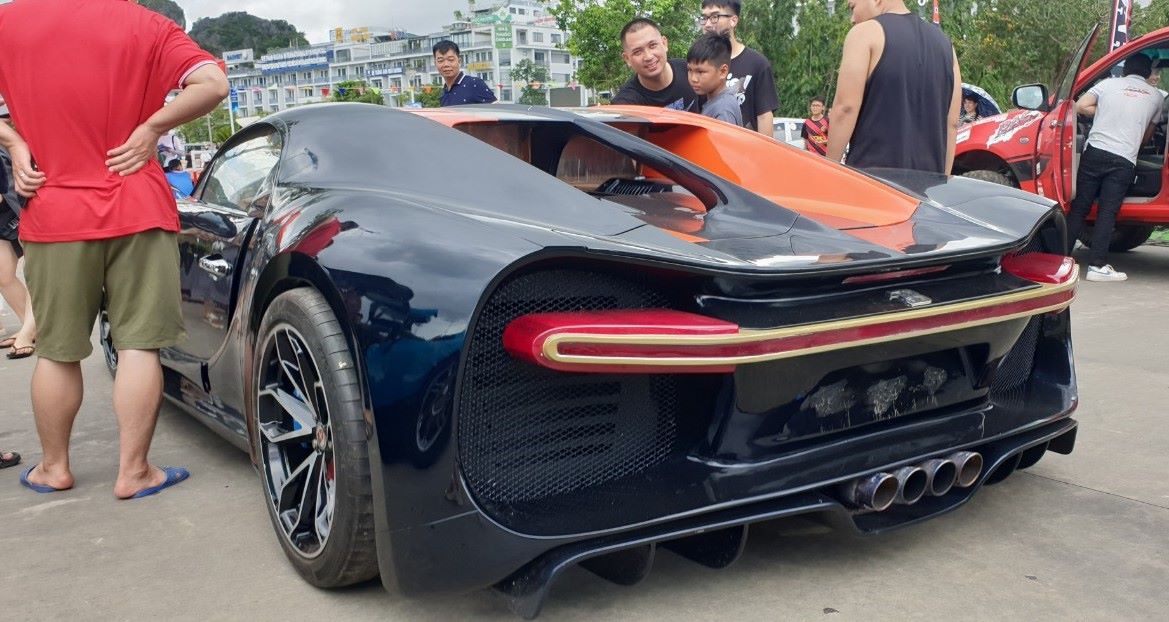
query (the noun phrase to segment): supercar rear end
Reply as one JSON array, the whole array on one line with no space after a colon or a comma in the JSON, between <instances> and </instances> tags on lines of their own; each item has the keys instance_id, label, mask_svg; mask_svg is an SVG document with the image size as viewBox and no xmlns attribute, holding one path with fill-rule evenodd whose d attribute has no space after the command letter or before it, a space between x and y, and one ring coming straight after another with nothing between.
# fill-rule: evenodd
<instances>
[{"instance_id":1,"label":"supercar rear end","mask_svg":"<svg viewBox=\"0 0 1169 622\"><path fill-rule=\"evenodd\" d=\"M516 549L533 551L524 562L511 560L512 574L494 579L518 613L536 616L549 584L562 569L577 562L618 583L633 583L648 572L659 544L711 567L729 564L742 551L749 523L795 514L820 513L844 528L870 533L911 523L956 508L981 487L1037 462L1047 450L1070 453L1077 424L1068 418L1076 404L1068 312L1079 273L1052 233L1053 220L1030 240L1011 251L903 269L774 279L574 257L532 262L501 279L485 299L472 325L461 369L456 415L459 467L465 494Z\"/></svg>"}]
</instances>

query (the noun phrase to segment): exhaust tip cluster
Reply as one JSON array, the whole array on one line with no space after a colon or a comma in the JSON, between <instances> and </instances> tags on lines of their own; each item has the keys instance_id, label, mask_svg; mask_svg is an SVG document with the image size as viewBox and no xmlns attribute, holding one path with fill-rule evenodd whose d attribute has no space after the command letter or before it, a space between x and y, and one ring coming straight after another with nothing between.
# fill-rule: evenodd
<instances>
[{"instance_id":1,"label":"exhaust tip cluster","mask_svg":"<svg viewBox=\"0 0 1169 622\"><path fill-rule=\"evenodd\" d=\"M895 504L908 505L918 502L925 496L943 496L955 488L969 488L977 482L983 470L984 462L980 452L960 451L941 458L929 459L918 465L903 466L892 473L880 472L851 480L840 485L838 491L844 501L857 507L882 512Z\"/></svg>"}]
</instances>

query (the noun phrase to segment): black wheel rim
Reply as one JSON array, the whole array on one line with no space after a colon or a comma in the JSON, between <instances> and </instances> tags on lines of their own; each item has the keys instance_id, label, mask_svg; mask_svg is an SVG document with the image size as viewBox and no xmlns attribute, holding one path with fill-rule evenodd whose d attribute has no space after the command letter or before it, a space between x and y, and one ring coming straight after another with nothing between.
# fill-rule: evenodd
<instances>
[{"instance_id":1,"label":"black wheel rim","mask_svg":"<svg viewBox=\"0 0 1169 622\"><path fill-rule=\"evenodd\" d=\"M415 443L419 452L428 452L445 430L447 423L447 408L451 401L453 372L449 369L440 373L430 384L427 388L415 426Z\"/></svg>"},{"instance_id":2,"label":"black wheel rim","mask_svg":"<svg viewBox=\"0 0 1169 622\"><path fill-rule=\"evenodd\" d=\"M291 326L285 324L276 327L270 334L261 351L256 409L263 474L269 503L280 532L300 555L309 558L317 557L324 548L331 532L336 500L336 473L331 422L319 369L302 336Z\"/></svg>"},{"instance_id":3,"label":"black wheel rim","mask_svg":"<svg viewBox=\"0 0 1169 622\"><path fill-rule=\"evenodd\" d=\"M110 323L108 313L104 310L99 313L99 328L100 342L107 367L112 371L116 371L118 364L118 353L112 342Z\"/></svg>"}]
</instances>

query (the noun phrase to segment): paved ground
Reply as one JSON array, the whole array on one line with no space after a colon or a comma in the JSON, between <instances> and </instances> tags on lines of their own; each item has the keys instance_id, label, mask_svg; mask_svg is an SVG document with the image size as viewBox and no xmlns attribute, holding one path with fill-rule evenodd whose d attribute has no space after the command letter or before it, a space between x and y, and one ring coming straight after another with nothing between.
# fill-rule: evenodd
<instances>
[{"instance_id":1,"label":"paved ground","mask_svg":"<svg viewBox=\"0 0 1169 622\"><path fill-rule=\"evenodd\" d=\"M1165 425L1169 368L1169 248L1144 247L1115 261L1130 277L1128 284L1083 284L1074 310L1078 367L1083 399L1079 445L1072 456L1049 455L1036 467L982 492L965 508L929 523L881 537L862 539L829 532L808 522L786 521L754 529L743 560L725 571L711 571L664 552L646 582L631 588L616 587L580 569L567 573L554 590L543 619L714 620L953 619L1164 620L1169 606L1169 426ZM176 409L163 409L154 455L158 462L193 466L193 479L155 498L119 503L111 494L116 436L110 405L110 382L98 356L85 362L89 390L75 433L76 490L47 498L19 488L16 469L0 472L0 617L5 619L198 620L296 620L323 614L342 620L514 619L490 592L431 599L404 599L371 584L337 592L319 591L304 584L285 562L262 505L257 478L245 457ZM21 450L35 462L38 450L26 393L32 363L0 360L0 446ZM11 314L0 318L9 327L15 322Z\"/></svg>"}]
</instances>

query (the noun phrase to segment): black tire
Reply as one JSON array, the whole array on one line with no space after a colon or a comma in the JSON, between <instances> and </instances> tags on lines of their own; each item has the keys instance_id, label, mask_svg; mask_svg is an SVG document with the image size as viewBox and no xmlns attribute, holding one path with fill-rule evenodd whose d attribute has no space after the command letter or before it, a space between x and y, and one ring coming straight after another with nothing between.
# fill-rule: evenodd
<instances>
[{"instance_id":1,"label":"black tire","mask_svg":"<svg viewBox=\"0 0 1169 622\"><path fill-rule=\"evenodd\" d=\"M1122 225L1118 224L1114 228L1109 245L1109 252L1127 252L1139 247L1147 241L1155 229L1155 225ZM1085 225L1079 234L1079 240L1086 246L1090 247L1091 238L1093 233L1093 225Z\"/></svg>"},{"instance_id":2,"label":"black tire","mask_svg":"<svg viewBox=\"0 0 1169 622\"><path fill-rule=\"evenodd\" d=\"M1008 176L998 172L987 170L974 170L962 174L963 177L985 181L1011 187L1018 187Z\"/></svg>"},{"instance_id":3,"label":"black tire","mask_svg":"<svg viewBox=\"0 0 1169 622\"><path fill-rule=\"evenodd\" d=\"M267 309L259 329L253 374L254 438L266 506L278 538L290 562L306 581L321 588L339 587L372 579L378 574L370 474L363 409L357 373L345 336L329 305L315 289L305 288L290 290L276 297Z\"/></svg>"}]
</instances>

